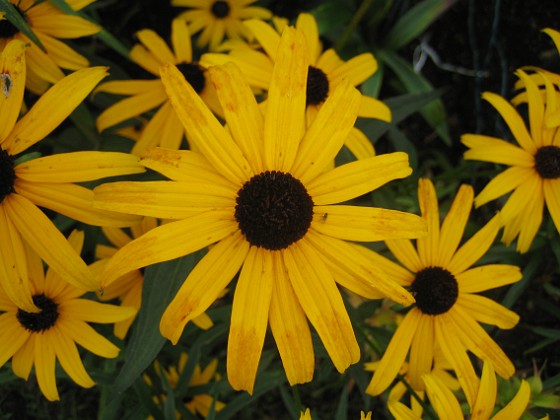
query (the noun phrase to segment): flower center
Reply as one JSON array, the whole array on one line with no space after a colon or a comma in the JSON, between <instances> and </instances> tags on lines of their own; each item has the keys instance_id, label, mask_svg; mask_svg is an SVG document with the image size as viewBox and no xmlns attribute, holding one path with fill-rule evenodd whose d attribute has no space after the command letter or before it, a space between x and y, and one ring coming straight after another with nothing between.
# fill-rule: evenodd
<instances>
[{"instance_id":1,"label":"flower center","mask_svg":"<svg viewBox=\"0 0 560 420\"><path fill-rule=\"evenodd\" d=\"M0 39L9 39L16 35L16 34L20 32L10 21L5 18L2 20L0 20ZM15 5L13 5L16 10L24 19L27 23L27 19L25 13L23 13L19 7Z\"/></svg>"},{"instance_id":2,"label":"flower center","mask_svg":"<svg viewBox=\"0 0 560 420\"><path fill-rule=\"evenodd\" d=\"M201 66L196 63L182 63L177 65L177 67L181 72L196 92L196 93L200 94L203 90L205 86L205 79L204 72Z\"/></svg>"},{"instance_id":3,"label":"flower center","mask_svg":"<svg viewBox=\"0 0 560 420\"><path fill-rule=\"evenodd\" d=\"M456 279L448 270L438 267L428 267L416 273L416 277L411 286L411 290L416 300L416 305L424 314L431 315L439 315L448 311L456 302L458 295L458 285Z\"/></svg>"},{"instance_id":4,"label":"flower center","mask_svg":"<svg viewBox=\"0 0 560 420\"><path fill-rule=\"evenodd\" d=\"M57 310L58 304L43 294L33 296L33 300L34 304L41 309L41 312L35 313L30 313L19 309L16 316L22 326L29 331L35 333L45 331L54 326L59 315Z\"/></svg>"},{"instance_id":5,"label":"flower center","mask_svg":"<svg viewBox=\"0 0 560 420\"><path fill-rule=\"evenodd\" d=\"M216 1L212 4L211 9L211 11L213 15L217 18L224 18L228 16L230 11L230 9L229 5L227 1Z\"/></svg>"},{"instance_id":6,"label":"flower center","mask_svg":"<svg viewBox=\"0 0 560 420\"><path fill-rule=\"evenodd\" d=\"M253 245L270 250L278 250L286 248L303 237L307 231L311 223L313 215L313 202L303 184L290 174L277 171L266 171L253 177L243 185L237 194L235 216L240 229L248 241Z\"/></svg>"},{"instance_id":7,"label":"flower center","mask_svg":"<svg viewBox=\"0 0 560 420\"><path fill-rule=\"evenodd\" d=\"M538 173L542 178L551 179L560 178L560 147L551 145L547 146L540 147L535 155L535 168Z\"/></svg>"},{"instance_id":8,"label":"flower center","mask_svg":"<svg viewBox=\"0 0 560 420\"><path fill-rule=\"evenodd\" d=\"M4 199L5 197L14 192L14 182L16 177L15 175L13 157L4 150L0 149L0 204Z\"/></svg>"},{"instance_id":9,"label":"flower center","mask_svg":"<svg viewBox=\"0 0 560 420\"><path fill-rule=\"evenodd\" d=\"M307 105L318 105L323 102L324 102L328 95L329 91L329 82L326 74L320 69L309 65L307 80L306 95L306 101Z\"/></svg>"}]
</instances>

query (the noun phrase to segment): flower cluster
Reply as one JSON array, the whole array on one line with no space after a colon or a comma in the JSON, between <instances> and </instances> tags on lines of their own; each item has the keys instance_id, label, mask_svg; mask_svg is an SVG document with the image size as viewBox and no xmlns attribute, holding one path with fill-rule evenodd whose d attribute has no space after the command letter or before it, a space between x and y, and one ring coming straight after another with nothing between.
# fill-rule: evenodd
<instances>
[{"instance_id":1,"label":"flower cluster","mask_svg":"<svg viewBox=\"0 0 560 420\"><path fill-rule=\"evenodd\" d=\"M520 323L507 286L526 287L523 260L512 250L496 243L499 232L507 246L517 238L517 252L530 254L541 237L549 238L551 254L560 256L560 75L531 65L517 70L516 96L510 100L488 91L482 95L501 115L516 142L481 134L463 134L459 141L467 147L460 165L473 165L472 160L510 166L499 174L494 165L489 183L476 194L473 171L451 181L414 163L399 143L376 145L375 130L400 138L397 126L410 113L421 110L426 100L412 94L381 101L382 63L405 71L389 45L400 46L393 33L383 49L369 48L362 41L344 51L351 30L334 46L326 41L319 17L303 12L290 22L251 0L171 0L171 6L182 8L169 23L169 37L150 28L138 29L135 41L115 39L104 27L95 0L0 1L0 351L0 367L28 381L33 371L39 391L49 401L59 400L71 381L83 388L101 385L100 405L133 398L138 418L229 417L267 392L279 391L292 417L311 418L319 404L334 407L328 396L314 406L296 391L320 382L326 390L338 382L339 413L347 406L350 392L362 398L351 413L364 419L372 419L372 400L377 410L401 418L491 418L518 418L531 407L557 407L558 398L533 389L524 379L507 399L498 398L497 384L515 379L517 359L510 359L499 335ZM123 55L117 63L104 56L97 40ZM545 29L560 52L560 31ZM349 24L350 30L367 10L363 6ZM280 417L273 407L258 413ZM478 207L497 200L494 210ZM70 45L61 39L84 38ZM287 384L295 391L292 399L285 390Z\"/></svg>"}]
</instances>

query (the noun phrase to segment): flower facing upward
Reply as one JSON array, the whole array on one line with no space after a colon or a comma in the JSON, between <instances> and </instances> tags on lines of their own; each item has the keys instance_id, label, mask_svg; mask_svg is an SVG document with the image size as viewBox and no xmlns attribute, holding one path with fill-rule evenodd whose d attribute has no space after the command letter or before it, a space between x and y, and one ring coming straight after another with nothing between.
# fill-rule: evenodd
<instances>
[{"instance_id":1,"label":"flower facing upward","mask_svg":"<svg viewBox=\"0 0 560 420\"><path fill-rule=\"evenodd\" d=\"M107 339L93 329L88 323L109 323L118 322L133 316L136 311L132 308L105 304L82 298L84 291L68 284L50 268L45 275L41 259L27 247L26 255L33 301L41 311L32 313L18 308L0 287L0 334L0 368L11 358L13 372L18 376L27 380L33 366L40 390L49 401L59 400L55 376L55 366L57 358L62 367L72 380L82 387L89 388L96 385L85 369L80 357L76 343L98 356L112 359L118 355L119 349ZM81 250L84 236L82 232L74 231L67 240L78 254Z\"/></svg>"},{"instance_id":2,"label":"flower facing upward","mask_svg":"<svg viewBox=\"0 0 560 420\"><path fill-rule=\"evenodd\" d=\"M530 129L528 130L521 116L511 104L499 95L487 92L482 95L502 116L512 133L518 145L490 136L471 134L462 135L461 141L470 149L465 152L465 159L493 162L510 167L495 177L476 197L475 204L479 206L512 192L501 211L505 227L502 240L509 245L517 236L517 250L521 252L528 251L542 223L545 203L556 228L560 232L560 94L545 75L541 73L542 80L546 90L541 94L537 85L525 72L520 70L516 72L526 89Z\"/></svg>"},{"instance_id":3,"label":"flower facing upward","mask_svg":"<svg viewBox=\"0 0 560 420\"><path fill-rule=\"evenodd\" d=\"M207 78L205 69L193 60L193 56L190 33L185 22L176 18L172 23L171 40L173 51L169 48L163 39L153 31L148 29L141 30L136 34L141 44L136 44L130 51L130 58L143 68L158 78L157 80L137 80L111 81L101 84L95 91L129 96L106 109L97 119L97 125L99 132L158 107L158 110L146 125L141 135L132 150L133 154L139 154L148 147L159 146L175 149L180 147L184 132L182 125L168 101L163 84L159 78L159 66L166 63L175 64L180 70L194 89L214 112L220 114L221 110L213 86Z\"/></svg>"},{"instance_id":4,"label":"flower facing upward","mask_svg":"<svg viewBox=\"0 0 560 420\"><path fill-rule=\"evenodd\" d=\"M55 83L65 76L61 69L76 70L89 66L89 62L85 57L79 54L58 39L71 39L95 34L101 30L99 26L80 17L66 14L54 5L47 1L41 2L34 0L9 0L23 18L46 50L44 51L6 19L0 20L0 51L4 49L10 40L17 39L24 41L29 46L27 50L27 87L36 93L42 93L51 84ZM95 0L67 0L68 5L75 10L80 10Z\"/></svg>"},{"instance_id":5,"label":"flower facing upward","mask_svg":"<svg viewBox=\"0 0 560 420\"><path fill-rule=\"evenodd\" d=\"M181 7L187 7L191 9L181 13L178 17L188 22L192 34L202 31L198 38L197 44L201 47L208 46L210 50L215 50L223 40L225 35L231 39L237 39L242 38L249 39L253 36L242 23L243 20L254 18L259 19L271 19L272 13L266 9L249 5L257 0L171 0L172 6Z\"/></svg>"},{"instance_id":6,"label":"flower facing upward","mask_svg":"<svg viewBox=\"0 0 560 420\"><path fill-rule=\"evenodd\" d=\"M309 14L303 13L298 16L296 27L304 33L310 59L306 87L306 112L307 124L311 123L326 100L335 91L337 86L344 81L348 82L354 86L358 86L375 73L378 67L377 62L371 53L364 53L354 57L347 61L343 61L332 48L323 51L315 18ZM231 61L238 65L251 87L266 91L270 83L276 58L276 53L280 39L280 35L274 27L262 21L253 19L244 23L253 34L262 48L263 52L248 48L234 48L227 54L208 53L201 56L201 62L206 65L224 64ZM361 101L358 113L359 117L380 119L387 122L391 120L391 111L384 103L372 97L365 95L361 95ZM375 154L370 140L357 128L353 127L345 142L346 147L359 159L370 157ZM279 24L278 30L284 26Z\"/></svg>"},{"instance_id":7,"label":"flower facing upward","mask_svg":"<svg viewBox=\"0 0 560 420\"><path fill-rule=\"evenodd\" d=\"M475 399L478 381L466 351L470 351L483 360L491 360L499 375L508 379L514 372L514 366L505 354L478 323L480 322L504 328L511 328L517 324L519 316L488 298L475 294L483 291L521 280L521 273L518 267L502 264L493 264L470 268L491 246L501 225L497 215L464 244L458 248L473 204L473 189L469 186L461 186L443 223L440 228L438 202L433 184L428 179L420 179L418 194L422 214L428 225L428 236L417 240L417 251L408 240L386 241L388 247L406 269L385 258L371 252L381 269L391 274L403 285L409 285L417 303L412 307L396 330L384 354L366 391L373 395L379 395L389 386L397 374L410 350L408 362L408 375L412 389L423 390L422 374L429 373L433 367L435 348L439 347L453 370L470 403Z\"/></svg>"},{"instance_id":8,"label":"flower facing upward","mask_svg":"<svg viewBox=\"0 0 560 420\"><path fill-rule=\"evenodd\" d=\"M228 378L234 388L252 391L266 331L269 322L291 384L311 381L315 360L307 318L317 331L337 370L342 371L359 359L359 350L347 312L329 266L331 262L354 274L352 284L342 283L350 289L380 290L401 303L412 303L413 299L405 290L378 273L363 268L363 263L345 240L376 241L390 238L417 237L425 233L425 223L416 215L384 209L335 204L360 196L391 180L405 177L411 173L406 153L395 153L354 162L325 172L324 168L337 154L354 122L360 105L360 94L348 84L342 84L321 109L313 124L306 130L304 121L307 56L302 33L292 28L286 28L280 45L264 116L238 68L232 64L210 68L209 72L224 110L227 128L220 124L174 66L162 66L162 77L171 101L199 152L156 149L145 151L142 164L169 177L172 181L121 182L96 187L96 205L108 209L179 220L162 225L128 244L115 254L107 265L102 279L106 286L119 276L139 267L179 257L215 243L190 273L163 315L160 326L163 335L177 343L186 324L209 307L240 270L233 300L227 359Z\"/></svg>"},{"instance_id":9,"label":"flower facing upward","mask_svg":"<svg viewBox=\"0 0 560 420\"><path fill-rule=\"evenodd\" d=\"M25 83L25 46L22 41L13 40L5 48L0 58L0 71L6 92L0 93L0 209L0 281L7 295L22 309L33 312L38 310L30 298L23 248L25 243L32 247L47 264L69 282L86 290L97 290L97 283L83 261L68 244L64 237L39 207L47 208L88 224L123 226L139 221L139 217L119 214L92 208L93 191L73 183L95 180L104 177L143 172L137 158L126 154L105 152L76 152L37 158L18 156L50 133L79 105L101 79L106 76L106 67L97 67L80 70L62 79L47 91L40 98L20 120L16 122L22 106Z\"/></svg>"}]
</instances>

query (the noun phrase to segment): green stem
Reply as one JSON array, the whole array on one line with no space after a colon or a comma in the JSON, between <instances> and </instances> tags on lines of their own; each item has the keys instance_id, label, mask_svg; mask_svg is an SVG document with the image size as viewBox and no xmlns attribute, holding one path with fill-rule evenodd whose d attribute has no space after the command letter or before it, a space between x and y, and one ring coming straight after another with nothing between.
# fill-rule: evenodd
<instances>
[{"instance_id":1,"label":"green stem","mask_svg":"<svg viewBox=\"0 0 560 420\"><path fill-rule=\"evenodd\" d=\"M335 45L334 49L339 53L347 43L351 35L373 2L373 0L364 0L350 21L344 32L338 41Z\"/></svg>"}]
</instances>

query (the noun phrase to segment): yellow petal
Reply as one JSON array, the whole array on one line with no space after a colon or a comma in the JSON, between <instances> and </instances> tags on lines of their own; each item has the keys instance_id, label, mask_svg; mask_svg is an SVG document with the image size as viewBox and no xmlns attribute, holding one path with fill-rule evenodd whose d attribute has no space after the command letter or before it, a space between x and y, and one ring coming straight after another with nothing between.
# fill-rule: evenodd
<instances>
[{"instance_id":1,"label":"yellow petal","mask_svg":"<svg viewBox=\"0 0 560 420\"><path fill-rule=\"evenodd\" d=\"M184 129L169 101L165 101L152 117L148 123L144 127L139 138L134 145L131 151L131 154L140 155L148 148L159 146L176 150L180 148L185 135Z\"/></svg>"},{"instance_id":2,"label":"yellow petal","mask_svg":"<svg viewBox=\"0 0 560 420\"><path fill-rule=\"evenodd\" d=\"M291 27L287 27L283 32L278 50L271 81L265 113L264 130L264 157L265 165L268 170L277 170L288 172L292 166L297 154L299 144L305 129L306 85L307 81L308 61L303 34Z\"/></svg>"},{"instance_id":3,"label":"yellow petal","mask_svg":"<svg viewBox=\"0 0 560 420\"><path fill-rule=\"evenodd\" d=\"M0 59L0 71L1 75L0 84L1 89L0 96L0 143L4 150L8 147L2 142L8 135L14 126L18 116L20 115L25 86L26 74L25 44L21 40L14 39L7 44L2 53Z\"/></svg>"},{"instance_id":4,"label":"yellow petal","mask_svg":"<svg viewBox=\"0 0 560 420\"><path fill-rule=\"evenodd\" d=\"M513 166L507 169L503 172L494 177L478 195L475 199L475 205L478 207L484 204L508 193L515 189L530 177L534 177L535 173L532 168L518 167Z\"/></svg>"},{"instance_id":5,"label":"yellow petal","mask_svg":"<svg viewBox=\"0 0 560 420\"><path fill-rule=\"evenodd\" d=\"M544 108L543 97L542 97L538 87L532 79L522 70L518 69L515 73L523 82L528 98L528 110L531 136L537 148L541 147L543 145L542 138L542 133L544 125Z\"/></svg>"},{"instance_id":6,"label":"yellow petal","mask_svg":"<svg viewBox=\"0 0 560 420\"><path fill-rule=\"evenodd\" d=\"M172 20L171 40L177 63L189 63L193 61L191 35L185 20L176 18Z\"/></svg>"},{"instance_id":7,"label":"yellow petal","mask_svg":"<svg viewBox=\"0 0 560 420\"><path fill-rule=\"evenodd\" d=\"M265 336L267 330L269 309L274 278L274 269L271 252L264 249L252 246L249 250L244 263L236 286L232 308L231 323L228 341L227 358L227 365L228 379L234 390L245 390L252 394Z\"/></svg>"},{"instance_id":8,"label":"yellow petal","mask_svg":"<svg viewBox=\"0 0 560 420\"><path fill-rule=\"evenodd\" d=\"M431 403L437 414L439 419L444 420L455 420L460 419L463 417L461 408L457 399L449 388L436 377L430 374L422 376L426 385L426 391Z\"/></svg>"},{"instance_id":9,"label":"yellow petal","mask_svg":"<svg viewBox=\"0 0 560 420\"><path fill-rule=\"evenodd\" d=\"M458 283L460 293L477 293L517 282L523 277L519 267L505 264L490 264L469 269L455 276Z\"/></svg>"},{"instance_id":10,"label":"yellow petal","mask_svg":"<svg viewBox=\"0 0 560 420\"><path fill-rule=\"evenodd\" d=\"M280 41L280 37L273 27L259 19L250 19L243 22L244 25L247 26L256 39L259 44L270 58L272 61L276 61L276 55Z\"/></svg>"},{"instance_id":11,"label":"yellow petal","mask_svg":"<svg viewBox=\"0 0 560 420\"><path fill-rule=\"evenodd\" d=\"M176 344L181 336L185 326L189 321L203 313L220 295L241 267L249 250L249 244L240 232L235 232L222 240L212 247L206 255L201 259L188 276L171 302L166 309L161 319L160 328L162 335Z\"/></svg>"},{"instance_id":12,"label":"yellow petal","mask_svg":"<svg viewBox=\"0 0 560 420\"><path fill-rule=\"evenodd\" d=\"M130 318L136 314L134 308L123 306L110 305L85 299L72 299L59 304L60 310L67 316L73 319L87 322L104 323L115 323Z\"/></svg>"},{"instance_id":13,"label":"yellow petal","mask_svg":"<svg viewBox=\"0 0 560 420\"><path fill-rule=\"evenodd\" d=\"M405 420L420 420L423 418L417 415L408 407L402 403L397 400L389 400L387 404L388 408L390 412L396 419Z\"/></svg>"},{"instance_id":14,"label":"yellow petal","mask_svg":"<svg viewBox=\"0 0 560 420\"><path fill-rule=\"evenodd\" d=\"M52 340L52 334L37 334L36 337L37 342L35 348L34 361L35 373L39 387L44 396L50 401L55 401L59 400L59 396L56 383L55 374L55 367L56 359L54 347Z\"/></svg>"},{"instance_id":15,"label":"yellow petal","mask_svg":"<svg viewBox=\"0 0 560 420\"><path fill-rule=\"evenodd\" d=\"M309 13L300 13L297 18L296 24L296 28L301 31L302 31L305 37L307 46L308 53L310 57L311 65L315 65L316 62L320 54L322 49L319 34L318 26L314 16Z\"/></svg>"},{"instance_id":16,"label":"yellow petal","mask_svg":"<svg viewBox=\"0 0 560 420\"><path fill-rule=\"evenodd\" d=\"M375 150L373 145L364 133L355 127L353 127L350 132L346 139L344 144L350 151L358 160L362 159L366 159L375 156Z\"/></svg>"},{"instance_id":17,"label":"yellow petal","mask_svg":"<svg viewBox=\"0 0 560 420\"><path fill-rule=\"evenodd\" d=\"M79 70L66 77L45 92L26 114L19 120L7 139L8 148L12 154L18 154L45 137L61 123L86 97L93 89L97 83L107 75L107 67L93 67Z\"/></svg>"},{"instance_id":18,"label":"yellow petal","mask_svg":"<svg viewBox=\"0 0 560 420\"><path fill-rule=\"evenodd\" d=\"M353 57L344 63L329 74L329 77L333 82L336 86L342 79L347 79L352 86L357 86L362 83L377 71L378 66L374 56L370 53L364 53Z\"/></svg>"},{"instance_id":19,"label":"yellow petal","mask_svg":"<svg viewBox=\"0 0 560 420\"><path fill-rule=\"evenodd\" d=\"M389 240L384 241L391 252L398 260L402 264L409 270L414 273L419 271L426 267L423 265L417 252L410 240Z\"/></svg>"},{"instance_id":20,"label":"yellow petal","mask_svg":"<svg viewBox=\"0 0 560 420\"><path fill-rule=\"evenodd\" d=\"M57 325L61 333L77 343L78 344L96 355L107 358L113 358L117 356L119 352L119 348L112 343L107 339L96 331L89 325L83 321L74 319L67 317L57 323Z\"/></svg>"},{"instance_id":21,"label":"yellow petal","mask_svg":"<svg viewBox=\"0 0 560 420\"><path fill-rule=\"evenodd\" d=\"M483 366L479 391L474 405L471 410L471 420L485 420L490 418L496 402L497 386L496 376L491 361L485 361Z\"/></svg>"},{"instance_id":22,"label":"yellow petal","mask_svg":"<svg viewBox=\"0 0 560 420\"><path fill-rule=\"evenodd\" d=\"M513 166L521 166L525 168L534 168L534 159L533 155L511 143L498 138L488 136L471 134L465 134L461 136L461 142L470 149L464 153L464 158L468 160L475 160L487 162L491 162Z\"/></svg>"},{"instance_id":23,"label":"yellow petal","mask_svg":"<svg viewBox=\"0 0 560 420\"><path fill-rule=\"evenodd\" d=\"M39 39L45 48L50 58L55 62L58 67L70 70L78 70L83 68L89 66L89 62L87 58L73 50L71 47L55 38L44 33L36 33ZM102 29L96 25L97 30Z\"/></svg>"},{"instance_id":24,"label":"yellow petal","mask_svg":"<svg viewBox=\"0 0 560 420\"><path fill-rule=\"evenodd\" d=\"M26 338L25 345L21 346L17 352L12 356L12 369L15 375L28 381L34 362L35 343L37 334L32 334L28 332L25 334L21 334L22 330L25 331L21 326L20 329L17 333L19 338L22 339ZM6 329L2 329L2 331L9 331Z\"/></svg>"},{"instance_id":25,"label":"yellow petal","mask_svg":"<svg viewBox=\"0 0 560 420\"><path fill-rule=\"evenodd\" d=\"M160 65L166 63L175 63L175 57L164 40L154 31L149 29L144 29L137 32L136 35L139 40L147 49L158 61Z\"/></svg>"},{"instance_id":26,"label":"yellow petal","mask_svg":"<svg viewBox=\"0 0 560 420\"><path fill-rule=\"evenodd\" d=\"M422 218L427 222L427 236L421 237L417 240L417 248L420 259L425 267L435 266L438 257L439 243L439 232L440 226L439 221L440 217L439 215L438 200L434 185L429 179L421 178L418 185L418 197Z\"/></svg>"},{"instance_id":27,"label":"yellow petal","mask_svg":"<svg viewBox=\"0 0 560 420\"><path fill-rule=\"evenodd\" d=\"M4 313L0 314L0 338L3 344L0 347L0 366L4 366L7 361L15 354L21 351L20 349L28 345L26 342L31 334L30 332L23 327L17 319L15 313Z\"/></svg>"},{"instance_id":28,"label":"yellow petal","mask_svg":"<svg viewBox=\"0 0 560 420\"><path fill-rule=\"evenodd\" d=\"M525 411L529 402L531 395L531 388L529 384L526 380L522 380L520 387L514 398L501 410L491 419L494 420L507 420L515 418L520 418Z\"/></svg>"},{"instance_id":29,"label":"yellow petal","mask_svg":"<svg viewBox=\"0 0 560 420\"><path fill-rule=\"evenodd\" d=\"M550 215L555 225L558 232L560 232L560 182L556 179L543 179L543 192L546 204Z\"/></svg>"},{"instance_id":30,"label":"yellow petal","mask_svg":"<svg viewBox=\"0 0 560 420\"><path fill-rule=\"evenodd\" d=\"M365 118L374 118L382 121L389 122L392 120L392 113L390 108L383 102L375 98L366 95L362 95L361 105L358 114L358 116Z\"/></svg>"},{"instance_id":31,"label":"yellow petal","mask_svg":"<svg viewBox=\"0 0 560 420\"><path fill-rule=\"evenodd\" d=\"M424 390L423 376L431 372L434 359L434 347L435 337L433 316L422 316L419 321L411 343L409 361L409 382L414 390Z\"/></svg>"},{"instance_id":32,"label":"yellow petal","mask_svg":"<svg viewBox=\"0 0 560 420\"><path fill-rule=\"evenodd\" d=\"M88 388L94 387L95 383L87 372L81 360L76 344L60 331L58 327L54 327L52 342L53 343L56 355L62 367L65 371L80 387Z\"/></svg>"},{"instance_id":33,"label":"yellow petal","mask_svg":"<svg viewBox=\"0 0 560 420\"><path fill-rule=\"evenodd\" d=\"M33 15L32 24L33 30L50 35L52 37L65 39L66 38L77 38L94 34L98 32L103 28L81 17L62 13L57 13L55 17L49 13L37 13Z\"/></svg>"},{"instance_id":34,"label":"yellow petal","mask_svg":"<svg viewBox=\"0 0 560 420\"><path fill-rule=\"evenodd\" d=\"M471 314L474 319L479 322L490 325L494 325L503 329L512 329L519 321L519 315L501 305L493 300L486 297L472 294L461 293L458 298L456 304L460 306L465 311Z\"/></svg>"}]
</instances>

